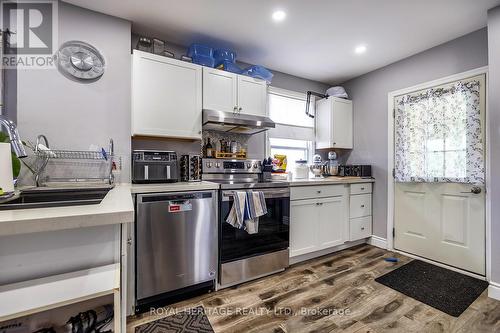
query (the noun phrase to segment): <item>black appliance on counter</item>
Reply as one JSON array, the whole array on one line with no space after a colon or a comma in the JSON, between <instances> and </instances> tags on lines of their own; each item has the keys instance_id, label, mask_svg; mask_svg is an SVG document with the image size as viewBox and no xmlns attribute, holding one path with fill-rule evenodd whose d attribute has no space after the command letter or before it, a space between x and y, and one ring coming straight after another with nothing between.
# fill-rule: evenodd
<instances>
[{"instance_id":1,"label":"black appliance on counter","mask_svg":"<svg viewBox=\"0 0 500 333\"><path fill-rule=\"evenodd\" d=\"M349 177L347 176L355 177L370 178L372 177L371 166L372 165L339 165L338 170L338 176L343 177Z\"/></svg>"},{"instance_id":2,"label":"black appliance on counter","mask_svg":"<svg viewBox=\"0 0 500 333\"><path fill-rule=\"evenodd\" d=\"M179 174L177 156L176 151L137 150L133 150L132 155L132 183L166 183L177 182L179 177L178 172Z\"/></svg>"},{"instance_id":3,"label":"black appliance on counter","mask_svg":"<svg viewBox=\"0 0 500 333\"><path fill-rule=\"evenodd\" d=\"M218 253L219 267L218 284L223 288L283 270L289 266L289 238L290 216L290 190L287 182L273 181L266 180L261 178L263 166L261 160L232 160L210 159L204 158L202 168L202 179L219 183L220 187L218 198L219 204L218 224L219 240L219 249ZM234 191L245 191L247 190L263 191L268 213L263 216L259 217L259 233L251 234L236 228L225 222L233 204Z\"/></svg>"}]
</instances>

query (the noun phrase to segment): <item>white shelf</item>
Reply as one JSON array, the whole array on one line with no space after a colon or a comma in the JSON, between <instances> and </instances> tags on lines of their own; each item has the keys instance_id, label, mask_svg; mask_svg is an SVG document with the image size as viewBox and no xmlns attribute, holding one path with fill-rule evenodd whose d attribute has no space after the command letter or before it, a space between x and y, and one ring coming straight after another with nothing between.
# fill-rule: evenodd
<instances>
[{"instance_id":1,"label":"white shelf","mask_svg":"<svg viewBox=\"0 0 500 333\"><path fill-rule=\"evenodd\" d=\"M0 288L0 322L52 309L106 295L112 294L116 295L120 288L120 263L109 265L38 279L2 286Z\"/></svg>"}]
</instances>

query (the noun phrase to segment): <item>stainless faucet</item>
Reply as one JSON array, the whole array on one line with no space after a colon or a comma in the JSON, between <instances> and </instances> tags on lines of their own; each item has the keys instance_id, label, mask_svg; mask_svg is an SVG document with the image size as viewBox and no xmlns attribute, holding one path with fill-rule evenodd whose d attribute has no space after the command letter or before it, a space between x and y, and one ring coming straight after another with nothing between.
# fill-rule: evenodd
<instances>
[{"instance_id":1,"label":"stainless faucet","mask_svg":"<svg viewBox=\"0 0 500 333\"><path fill-rule=\"evenodd\" d=\"M24 146L20 138L17 128L16 124L12 121L8 119L4 116L0 114L0 129L2 125L7 129L7 132L9 136L11 145L14 152L18 158L22 158L27 156Z\"/></svg>"}]
</instances>

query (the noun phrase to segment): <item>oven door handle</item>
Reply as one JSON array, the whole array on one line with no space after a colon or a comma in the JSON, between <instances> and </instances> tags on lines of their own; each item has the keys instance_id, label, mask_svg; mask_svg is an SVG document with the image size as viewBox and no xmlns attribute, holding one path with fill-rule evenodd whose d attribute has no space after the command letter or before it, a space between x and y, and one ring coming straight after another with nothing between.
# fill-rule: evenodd
<instances>
[{"instance_id":1,"label":"oven door handle","mask_svg":"<svg viewBox=\"0 0 500 333\"><path fill-rule=\"evenodd\" d=\"M260 191L264 193L264 195L265 199L270 198L286 198L290 196L290 192L289 188L282 188L280 189L265 189L251 190L254 191ZM224 202L230 201L230 198L234 197L233 196L235 191L233 190L226 190L221 192L221 200Z\"/></svg>"}]
</instances>

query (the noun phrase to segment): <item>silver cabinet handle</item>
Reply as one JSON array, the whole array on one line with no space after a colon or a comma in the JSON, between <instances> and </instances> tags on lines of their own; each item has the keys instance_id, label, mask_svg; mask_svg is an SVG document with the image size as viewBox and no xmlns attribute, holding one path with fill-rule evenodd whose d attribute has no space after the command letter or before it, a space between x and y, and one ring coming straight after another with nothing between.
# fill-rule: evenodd
<instances>
[{"instance_id":1,"label":"silver cabinet handle","mask_svg":"<svg viewBox=\"0 0 500 333\"><path fill-rule=\"evenodd\" d=\"M364 208L365 206L366 205L361 205L361 208Z\"/></svg>"},{"instance_id":2,"label":"silver cabinet handle","mask_svg":"<svg viewBox=\"0 0 500 333\"><path fill-rule=\"evenodd\" d=\"M364 229L365 231L365 227L361 227L362 232Z\"/></svg>"},{"instance_id":3,"label":"silver cabinet handle","mask_svg":"<svg viewBox=\"0 0 500 333\"><path fill-rule=\"evenodd\" d=\"M316 203L317 206L319 206L323 205L323 203Z\"/></svg>"},{"instance_id":4,"label":"silver cabinet handle","mask_svg":"<svg viewBox=\"0 0 500 333\"><path fill-rule=\"evenodd\" d=\"M127 238L127 245L130 245L128 246L132 245L132 238Z\"/></svg>"},{"instance_id":5,"label":"silver cabinet handle","mask_svg":"<svg viewBox=\"0 0 500 333\"><path fill-rule=\"evenodd\" d=\"M365 190L365 188L363 187L359 188L362 190Z\"/></svg>"},{"instance_id":6,"label":"silver cabinet handle","mask_svg":"<svg viewBox=\"0 0 500 333\"><path fill-rule=\"evenodd\" d=\"M321 190L317 190L317 193L320 194L321 192Z\"/></svg>"}]
</instances>

